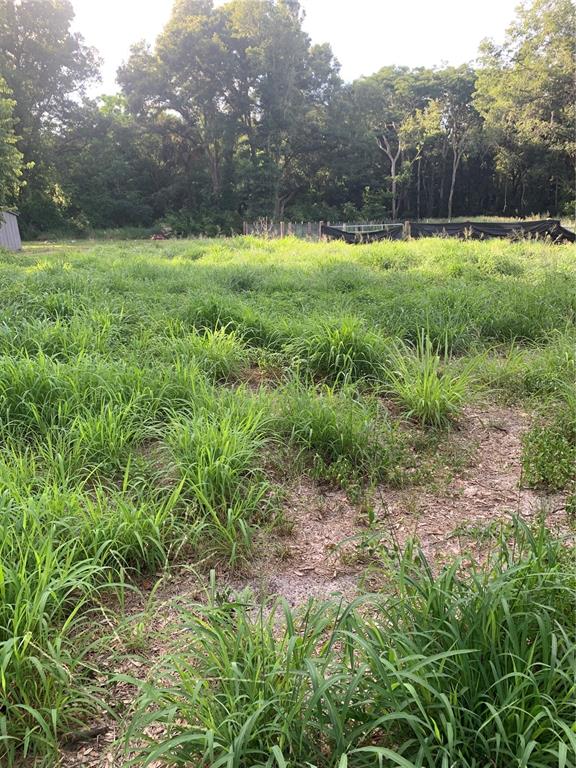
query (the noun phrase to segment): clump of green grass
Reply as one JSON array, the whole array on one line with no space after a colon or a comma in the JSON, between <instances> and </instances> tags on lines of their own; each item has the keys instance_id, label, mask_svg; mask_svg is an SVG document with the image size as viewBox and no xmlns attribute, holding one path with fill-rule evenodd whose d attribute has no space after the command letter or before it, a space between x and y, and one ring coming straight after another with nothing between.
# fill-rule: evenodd
<instances>
[{"instance_id":1,"label":"clump of green grass","mask_svg":"<svg viewBox=\"0 0 576 768\"><path fill-rule=\"evenodd\" d=\"M258 404L247 398L240 406L223 411L205 411L176 417L169 427L167 438L175 464L184 482L184 488L196 502L199 513L206 522L206 539L212 539L211 551L226 554L232 563L251 547L251 525L257 518L265 522L269 506L270 484L266 479L262 468L263 450L268 441L265 416Z\"/></svg>"},{"instance_id":2,"label":"clump of green grass","mask_svg":"<svg viewBox=\"0 0 576 768\"><path fill-rule=\"evenodd\" d=\"M406 417L414 419L424 425L443 428L458 416L469 393L476 361L457 369L451 366L447 353L440 353L426 333L422 332L415 347L399 341L391 350L388 366L384 373L386 391L400 403L404 410Z\"/></svg>"},{"instance_id":3,"label":"clump of green grass","mask_svg":"<svg viewBox=\"0 0 576 768\"><path fill-rule=\"evenodd\" d=\"M128 575L155 571L167 564L169 557L195 530L187 524L184 509L178 509L180 486L160 498L151 496L132 501L128 492L129 477L116 492L96 484L85 490L68 475L47 474L42 459L29 450L2 457L0 511L0 761L8 766L36 755L55 755L61 735L79 729L98 707L85 648L89 645L90 609L97 602L102 590L124 583Z\"/></svg>"},{"instance_id":4,"label":"clump of green grass","mask_svg":"<svg viewBox=\"0 0 576 768\"><path fill-rule=\"evenodd\" d=\"M317 391L297 383L286 386L276 392L277 417L273 427L279 436L289 440L296 449L302 451L305 459L315 474L345 487L353 483L386 480L393 482L400 481L406 460L405 445L400 435L375 398L360 397L355 389L323 386Z\"/></svg>"},{"instance_id":5,"label":"clump of green grass","mask_svg":"<svg viewBox=\"0 0 576 768\"><path fill-rule=\"evenodd\" d=\"M148 357L152 351L155 358L169 365L193 365L213 382L223 382L238 379L250 363L250 351L239 336L238 332L222 327L213 330L207 329L190 333L183 323L177 323L150 338L144 337L141 341L140 355Z\"/></svg>"},{"instance_id":6,"label":"clump of green grass","mask_svg":"<svg viewBox=\"0 0 576 768\"><path fill-rule=\"evenodd\" d=\"M562 542L554 539L542 520L533 531L518 519L503 530L486 565L473 564L464 571L458 559L437 575L419 552L406 553L399 563L398 596L384 603L393 643L387 641L378 620L372 621L361 642L371 648L367 660L370 679L398 686L405 695L397 710L408 717L398 734L397 751L418 765L433 766L456 764L468 767L492 763L496 766L521 765L568 765L567 756L576 746L576 737L571 730L573 682L568 671L576 659L576 645L570 627L570 609L565 602L574 600L576 581ZM389 688L376 681L369 694L377 712L390 706ZM405 666L402 660L415 660L415 667Z\"/></svg>"},{"instance_id":7,"label":"clump of green grass","mask_svg":"<svg viewBox=\"0 0 576 768\"><path fill-rule=\"evenodd\" d=\"M247 367L249 362L249 353L236 331L227 331L224 327L216 330L207 330L201 335L192 335L182 340L175 345L174 352L181 358L190 357L198 362L199 366L212 381L223 381L238 378Z\"/></svg>"},{"instance_id":8,"label":"clump of green grass","mask_svg":"<svg viewBox=\"0 0 576 768\"><path fill-rule=\"evenodd\" d=\"M563 490L576 480L576 387L565 386L561 390L565 397L559 403L555 402L551 416L543 416L524 437L522 458L523 480L526 485L534 487L543 487L552 490Z\"/></svg>"},{"instance_id":9,"label":"clump of green grass","mask_svg":"<svg viewBox=\"0 0 576 768\"><path fill-rule=\"evenodd\" d=\"M539 398L554 398L561 397L565 387L576 383L576 336L573 329L568 328L550 333L544 343L523 346L513 343L503 349L494 349L492 355L486 356L478 373L483 383L507 402Z\"/></svg>"},{"instance_id":10,"label":"clump of green grass","mask_svg":"<svg viewBox=\"0 0 576 768\"><path fill-rule=\"evenodd\" d=\"M567 767L575 747L572 667L576 661L572 606L576 595L576 582L562 543L553 539L543 524L531 530L518 520L499 537L487 563L465 567L458 558L438 574L412 544L398 554L391 553L389 595L367 596L348 609L333 603L312 603L299 615L282 603L258 610L240 600L195 607L186 620L188 644L165 659L156 676L170 684L144 684L130 735L139 741L149 725L160 723L165 734L140 749L139 759L144 767L159 759L167 765L303 766L367 768L378 765L430 768L457 765L463 768L524 766Z\"/></svg>"},{"instance_id":11,"label":"clump of green grass","mask_svg":"<svg viewBox=\"0 0 576 768\"><path fill-rule=\"evenodd\" d=\"M87 682L78 671L82 668L81 647L73 644L71 634L81 630L80 615L95 591L95 578L101 571L100 563L87 559L81 559L73 542L57 543L48 531L40 529L36 540L16 531L9 535L4 526L0 552L1 581L0 586L0 726L0 760L9 766L19 754L29 757L39 754L54 754L58 736L94 711ZM29 518L28 525L35 525Z\"/></svg>"},{"instance_id":12,"label":"clump of green grass","mask_svg":"<svg viewBox=\"0 0 576 768\"><path fill-rule=\"evenodd\" d=\"M303 616L293 616L287 604L281 601L269 610L260 607L255 616L241 596L226 601L214 600L210 606L195 606L198 610L186 617L187 636L194 639L188 649L196 660L194 670L190 664L180 667L177 683L173 689L150 687L145 690L140 713L134 722L133 733L141 732L147 723L165 722L171 735L160 744L151 744L144 760L145 765L157 759L166 760L168 765L189 765L198 762L213 766L230 759L238 766L276 764L274 754L290 748L292 742L301 741L299 753L311 757L318 750L311 742L302 714L307 709L310 687L307 667L315 656L317 648L327 643L325 633L330 631L333 614L326 606L310 606ZM180 728L173 728L176 718L183 724ZM150 703L155 713L145 711Z\"/></svg>"},{"instance_id":13,"label":"clump of green grass","mask_svg":"<svg viewBox=\"0 0 576 768\"><path fill-rule=\"evenodd\" d=\"M552 490L562 490L576 475L576 444L565 433L561 425L556 424L550 425L536 425L527 434L524 439L522 460L523 470L523 480L527 486L542 487Z\"/></svg>"},{"instance_id":14,"label":"clump of green grass","mask_svg":"<svg viewBox=\"0 0 576 768\"><path fill-rule=\"evenodd\" d=\"M345 317L337 321L323 320L311 327L305 335L297 337L286 346L286 351L300 371L322 378L332 383L343 383L351 381L375 379L385 359L386 346L383 340L378 334L368 331L356 317Z\"/></svg>"},{"instance_id":15,"label":"clump of green grass","mask_svg":"<svg viewBox=\"0 0 576 768\"><path fill-rule=\"evenodd\" d=\"M240 301L227 298L209 298L199 301L185 311L184 319L200 331L207 330L212 331L223 329L236 332L245 343L253 347L263 347L274 349L281 347L285 339L282 327L272 319L266 318L248 305Z\"/></svg>"}]
</instances>

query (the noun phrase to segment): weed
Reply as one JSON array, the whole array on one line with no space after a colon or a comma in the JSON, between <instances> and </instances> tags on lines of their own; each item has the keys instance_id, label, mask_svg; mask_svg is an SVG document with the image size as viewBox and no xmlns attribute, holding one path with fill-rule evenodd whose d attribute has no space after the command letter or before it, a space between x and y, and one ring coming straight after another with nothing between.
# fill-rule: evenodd
<instances>
[{"instance_id":1,"label":"weed","mask_svg":"<svg viewBox=\"0 0 576 768\"><path fill-rule=\"evenodd\" d=\"M379 369L384 363L386 346L378 335L365 329L356 317L346 317L337 322L321 321L304 336L296 339L287 346L287 351L299 369L332 382L342 383L364 379L374 379L378 374Z\"/></svg>"},{"instance_id":2,"label":"weed","mask_svg":"<svg viewBox=\"0 0 576 768\"><path fill-rule=\"evenodd\" d=\"M382 480L399 481L402 476L402 467L405 457L402 437L388 418L376 399L358 398L354 389L336 389L324 386L317 393L298 384L292 384L276 391L278 414L275 429L290 440L295 447L305 452L316 475L330 480L344 487L353 485L362 480Z\"/></svg>"}]
</instances>

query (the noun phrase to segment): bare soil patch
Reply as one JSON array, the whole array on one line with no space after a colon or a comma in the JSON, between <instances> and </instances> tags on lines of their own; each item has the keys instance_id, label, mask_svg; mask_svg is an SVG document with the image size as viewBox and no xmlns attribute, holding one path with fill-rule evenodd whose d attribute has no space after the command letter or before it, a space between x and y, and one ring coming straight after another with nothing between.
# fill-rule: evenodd
<instances>
[{"instance_id":1,"label":"bare soil patch","mask_svg":"<svg viewBox=\"0 0 576 768\"><path fill-rule=\"evenodd\" d=\"M422 487L397 490L381 489L378 500L380 517L388 522L401 544L411 537L417 537L424 551L431 559L443 562L475 543L480 546L491 525L507 519L515 512L528 520L541 512L545 512L551 526L564 530L563 506L564 494L551 494L522 487L521 453L523 433L529 428L530 416L523 410L496 406L468 407L459 425L447 438L456 450L469 451L470 459L443 487Z\"/></svg>"}]
</instances>

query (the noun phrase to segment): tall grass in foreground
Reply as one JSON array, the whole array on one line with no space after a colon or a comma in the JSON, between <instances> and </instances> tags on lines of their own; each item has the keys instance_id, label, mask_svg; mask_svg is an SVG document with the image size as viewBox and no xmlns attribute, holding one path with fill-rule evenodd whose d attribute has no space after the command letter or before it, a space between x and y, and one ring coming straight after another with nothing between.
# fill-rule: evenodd
<instances>
[{"instance_id":1,"label":"tall grass in foreground","mask_svg":"<svg viewBox=\"0 0 576 768\"><path fill-rule=\"evenodd\" d=\"M32 760L36 754L54 756L60 736L77 729L96 711L92 685L84 652L90 617L87 612L97 601L103 589L125 583L129 574L153 572L167 563L172 548L183 540L185 519L175 513L179 492L178 487L166 498L131 501L127 494L93 485L90 489L68 488L41 480L41 471L31 452L24 452L16 459L0 457L0 765L11 765L21 758Z\"/></svg>"},{"instance_id":2,"label":"tall grass in foreground","mask_svg":"<svg viewBox=\"0 0 576 768\"><path fill-rule=\"evenodd\" d=\"M268 508L267 497L271 488L261 468L263 449L269 441L266 431L266 416L257 401L239 395L229 402L226 410L214 402L212 410L205 409L189 414L178 414L169 427L167 438L176 467L182 477L183 487L195 504L197 517L205 527L205 538L202 549L205 556L225 554L232 564L251 548L251 528L256 519L264 522Z\"/></svg>"},{"instance_id":3,"label":"tall grass in foreground","mask_svg":"<svg viewBox=\"0 0 576 768\"><path fill-rule=\"evenodd\" d=\"M300 614L281 601L261 610L237 601L195 607L185 620L189 631L185 647L168 658L150 683L145 685L130 735L138 739L150 723L161 723L168 733L142 749L137 764L148 765L159 758L168 765L284 768L398 766L405 768L486 768L569 768L576 753L574 665L576 661L573 610L576 593L575 574L563 544L552 539L543 524L532 531L517 519L511 529L504 530L487 564L467 566L458 559L436 575L420 551L410 546L394 558L389 595L369 595L347 609L336 603L312 603Z\"/></svg>"}]
</instances>

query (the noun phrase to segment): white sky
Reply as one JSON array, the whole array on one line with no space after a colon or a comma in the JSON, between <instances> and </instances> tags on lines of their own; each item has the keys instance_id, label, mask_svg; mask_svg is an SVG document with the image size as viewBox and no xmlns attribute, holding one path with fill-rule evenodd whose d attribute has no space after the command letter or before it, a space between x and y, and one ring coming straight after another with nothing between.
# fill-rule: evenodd
<instances>
[{"instance_id":1,"label":"white sky","mask_svg":"<svg viewBox=\"0 0 576 768\"><path fill-rule=\"evenodd\" d=\"M502 40L505 30L514 17L514 12L519 0L385 0L301 0L306 13L304 26L314 42L329 42L342 67L341 74L347 80L372 73L385 65L431 66L445 63L457 65L475 59L480 41L487 36ZM94 89L96 94L116 91L115 76L118 66L127 58L131 44L143 38L152 43L170 16L172 0L72 0L76 13L74 27L83 34L87 42L97 48L104 60L103 82Z\"/></svg>"}]
</instances>

